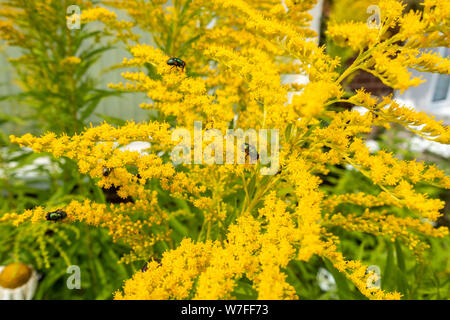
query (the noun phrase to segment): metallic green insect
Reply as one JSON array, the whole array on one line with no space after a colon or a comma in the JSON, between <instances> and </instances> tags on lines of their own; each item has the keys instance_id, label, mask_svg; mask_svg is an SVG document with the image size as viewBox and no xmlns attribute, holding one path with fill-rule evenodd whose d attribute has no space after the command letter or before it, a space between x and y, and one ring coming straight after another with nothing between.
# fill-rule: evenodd
<instances>
[{"instance_id":1,"label":"metallic green insect","mask_svg":"<svg viewBox=\"0 0 450 320\"><path fill-rule=\"evenodd\" d=\"M62 220L67 217L67 213L64 211L59 209L57 210L52 212L48 212L46 215L46 219L49 221L54 221L54 222Z\"/></svg>"},{"instance_id":2,"label":"metallic green insect","mask_svg":"<svg viewBox=\"0 0 450 320\"><path fill-rule=\"evenodd\" d=\"M186 65L186 63L182 60L178 58L174 57L171 57L167 62L168 65L172 66L172 71L173 67L181 67L181 68L184 72L184 69Z\"/></svg>"}]
</instances>

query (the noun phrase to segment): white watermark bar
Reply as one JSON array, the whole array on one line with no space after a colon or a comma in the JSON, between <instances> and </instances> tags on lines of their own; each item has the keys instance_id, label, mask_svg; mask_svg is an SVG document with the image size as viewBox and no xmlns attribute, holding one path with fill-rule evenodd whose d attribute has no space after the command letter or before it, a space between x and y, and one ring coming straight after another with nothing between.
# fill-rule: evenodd
<instances>
[{"instance_id":1,"label":"white watermark bar","mask_svg":"<svg viewBox=\"0 0 450 320\"><path fill-rule=\"evenodd\" d=\"M81 289L81 271L79 266L77 265L72 265L67 268L67 274L71 274L68 278L66 282L66 285L69 290L77 289Z\"/></svg>"},{"instance_id":2,"label":"white watermark bar","mask_svg":"<svg viewBox=\"0 0 450 320\"><path fill-rule=\"evenodd\" d=\"M81 27L81 10L79 6L77 5L72 5L67 8L66 12L67 16L67 28L70 30L79 30Z\"/></svg>"},{"instance_id":3,"label":"white watermark bar","mask_svg":"<svg viewBox=\"0 0 450 320\"><path fill-rule=\"evenodd\" d=\"M367 14L371 14L371 15L367 20L367 25L369 29L380 29L381 25L381 13L380 8L376 5L370 5L367 9Z\"/></svg>"}]
</instances>

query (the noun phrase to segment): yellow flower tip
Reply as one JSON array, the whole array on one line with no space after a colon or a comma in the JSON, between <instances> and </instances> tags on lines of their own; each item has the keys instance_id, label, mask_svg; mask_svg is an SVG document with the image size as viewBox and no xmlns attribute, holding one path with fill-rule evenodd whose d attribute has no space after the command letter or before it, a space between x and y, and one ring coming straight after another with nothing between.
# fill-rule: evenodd
<instances>
[{"instance_id":1,"label":"yellow flower tip","mask_svg":"<svg viewBox=\"0 0 450 320\"><path fill-rule=\"evenodd\" d=\"M11 143L16 143L17 141L17 137L13 135L11 135L10 134L9 139Z\"/></svg>"},{"instance_id":2,"label":"yellow flower tip","mask_svg":"<svg viewBox=\"0 0 450 320\"><path fill-rule=\"evenodd\" d=\"M81 59L77 57L73 56L67 56L69 57L65 57L61 62L62 67L63 66L68 65L77 65L81 63Z\"/></svg>"},{"instance_id":3,"label":"yellow flower tip","mask_svg":"<svg viewBox=\"0 0 450 320\"><path fill-rule=\"evenodd\" d=\"M14 289L20 287L26 283L27 283L31 276L32 276L32 272L31 268L20 262L16 262L18 263L13 263L8 265L4 268L0 274L0 286L4 288L10 289Z\"/></svg>"}]
</instances>

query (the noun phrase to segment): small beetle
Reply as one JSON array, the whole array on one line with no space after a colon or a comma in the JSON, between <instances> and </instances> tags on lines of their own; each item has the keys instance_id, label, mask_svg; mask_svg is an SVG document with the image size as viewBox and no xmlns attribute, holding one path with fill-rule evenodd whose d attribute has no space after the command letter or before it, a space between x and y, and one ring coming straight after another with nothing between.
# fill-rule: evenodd
<instances>
[{"instance_id":1,"label":"small beetle","mask_svg":"<svg viewBox=\"0 0 450 320\"><path fill-rule=\"evenodd\" d=\"M153 261L151 260L155 261L160 264L161 262L161 260L157 258L155 259L149 259L146 263L141 269L142 272L146 272L148 269L148 264L151 262Z\"/></svg>"},{"instance_id":2,"label":"small beetle","mask_svg":"<svg viewBox=\"0 0 450 320\"><path fill-rule=\"evenodd\" d=\"M65 211L58 209L58 210L52 212L48 212L46 215L46 218L48 221L52 221L56 222L57 221L62 220L67 217L67 213Z\"/></svg>"},{"instance_id":3,"label":"small beetle","mask_svg":"<svg viewBox=\"0 0 450 320\"><path fill-rule=\"evenodd\" d=\"M112 169L105 167L103 169L103 176L106 177L107 177L111 174L112 170Z\"/></svg>"},{"instance_id":4,"label":"small beetle","mask_svg":"<svg viewBox=\"0 0 450 320\"><path fill-rule=\"evenodd\" d=\"M172 66L171 71L173 68L174 67L181 67L182 70L184 71L184 70L186 63L182 60L178 58L174 57L171 57L167 62L168 65Z\"/></svg>"},{"instance_id":5,"label":"small beetle","mask_svg":"<svg viewBox=\"0 0 450 320\"><path fill-rule=\"evenodd\" d=\"M243 149L245 151L246 159L252 156L252 155L256 155L256 160L259 160L259 155L257 151L254 146L249 145L251 144L245 143L244 142Z\"/></svg>"}]
</instances>

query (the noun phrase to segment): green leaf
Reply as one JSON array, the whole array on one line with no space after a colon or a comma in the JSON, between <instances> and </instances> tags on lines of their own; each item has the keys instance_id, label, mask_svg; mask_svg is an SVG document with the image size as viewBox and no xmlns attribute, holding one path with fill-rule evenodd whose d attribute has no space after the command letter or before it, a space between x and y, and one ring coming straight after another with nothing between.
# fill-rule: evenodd
<instances>
[{"instance_id":1,"label":"green leaf","mask_svg":"<svg viewBox=\"0 0 450 320\"><path fill-rule=\"evenodd\" d=\"M396 286L395 275L397 268L394 261L394 254L393 247L390 241L386 239L386 244L387 254L386 261L384 269L384 274L382 274L382 279L381 284L383 289L388 291L392 291L397 289Z\"/></svg>"},{"instance_id":2,"label":"green leaf","mask_svg":"<svg viewBox=\"0 0 450 320\"><path fill-rule=\"evenodd\" d=\"M85 101L84 100L85 105L81 114L80 119L81 121L85 121L93 112L97 107L101 100L107 97L114 96L118 96L122 94L123 93L115 91L99 90L95 90L93 91L97 93L91 97Z\"/></svg>"},{"instance_id":3,"label":"green leaf","mask_svg":"<svg viewBox=\"0 0 450 320\"><path fill-rule=\"evenodd\" d=\"M118 118L102 114L98 113L95 114L95 115L106 121L111 124L119 126L123 126L126 122L127 121L119 118Z\"/></svg>"},{"instance_id":4,"label":"green leaf","mask_svg":"<svg viewBox=\"0 0 450 320\"><path fill-rule=\"evenodd\" d=\"M400 292L404 293L406 295L409 291L409 283L408 285L406 266L404 256L402 251L400 242L397 239L395 243L398 269L397 276L397 286Z\"/></svg>"}]
</instances>

